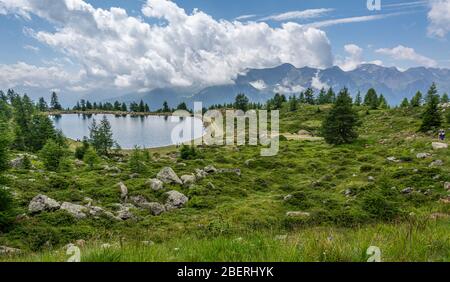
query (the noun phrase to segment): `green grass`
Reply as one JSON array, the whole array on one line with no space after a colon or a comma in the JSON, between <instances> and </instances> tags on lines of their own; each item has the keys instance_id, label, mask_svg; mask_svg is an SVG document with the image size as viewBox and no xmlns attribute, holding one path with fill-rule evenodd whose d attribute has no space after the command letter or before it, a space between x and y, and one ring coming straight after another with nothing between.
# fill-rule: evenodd
<instances>
[{"instance_id":1,"label":"green grass","mask_svg":"<svg viewBox=\"0 0 450 282\"><path fill-rule=\"evenodd\" d=\"M5 185L13 189L18 206L17 214L26 213L28 203L35 195L42 193L59 201L82 203L85 196L94 199L94 204L109 209L121 199L116 184L121 180L127 185L130 195L142 195L153 201L162 201L162 192L155 192L144 185L147 178L153 178L162 167L171 166L179 176L211 164L219 168L240 168L242 176L231 173L210 175L190 188L172 185L166 188L180 191L190 197L187 207L154 217L141 210L134 210L139 220L128 222L113 222L107 219L89 219L77 221L64 212L44 213L16 222L11 230L0 235L0 244L21 248L26 255L8 260L61 261L66 257L61 247L82 238L88 242L82 259L90 261L115 260L125 261L367 261L366 248L372 244L380 247L385 261L449 261L449 219L444 219L436 223L427 219L434 213L450 215L450 205L437 202L440 198L448 196L442 184L450 181L450 155L448 150L432 151L431 143L436 137L415 133L420 123L420 110L403 109L370 111L367 116L365 107L357 109L362 122L359 140L351 145L331 146L321 141L281 141L279 155L268 158L259 156L261 147L248 146L199 148L200 157L195 160L181 160L175 156L178 149L173 147L150 151L154 159L146 164L146 171L137 178L131 179L126 154L123 162L107 158L94 170L74 165L70 171L53 174L47 171L9 170ZM322 106L319 113L316 106L303 106L296 112L281 111L280 132L296 133L302 128L318 134L321 120L330 106ZM312 214L308 219L286 218L286 211L303 211ZM122 237L123 248L105 251L99 249L99 244L119 242ZM123 171L117 175L109 175L100 167L105 164L118 167ZM428 151L434 155L428 159L416 159L415 154ZM444 166L430 168L428 164L437 159L443 160ZM415 192L406 196L400 192L407 187L413 187ZM274 237L281 234L288 234L287 241L276 241ZM148 240L154 241L156 245L145 247L139 243ZM40 160L32 160L37 169L43 169ZM389 162L385 158L395 156L401 162ZM411 223L411 212L419 219ZM282 200L288 194L293 196L289 201ZM343 195L346 190L352 191L350 196ZM334 240L327 240L331 232Z\"/></svg>"}]
</instances>

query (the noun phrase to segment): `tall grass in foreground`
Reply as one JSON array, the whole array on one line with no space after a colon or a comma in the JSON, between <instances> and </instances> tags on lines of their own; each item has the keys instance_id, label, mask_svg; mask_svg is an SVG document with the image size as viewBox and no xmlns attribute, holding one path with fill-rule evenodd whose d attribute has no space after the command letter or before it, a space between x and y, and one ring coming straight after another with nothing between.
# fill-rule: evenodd
<instances>
[{"instance_id":1,"label":"tall grass in foreground","mask_svg":"<svg viewBox=\"0 0 450 282\"><path fill-rule=\"evenodd\" d=\"M238 236L218 236L214 238L205 238L199 239L188 235L182 238L145 246L142 242L108 242L112 246L108 248L101 248L102 242L91 243L81 249L81 260L85 262L211 262L215 261L250 262L278 261L283 262L337 262L341 261L360 262L367 261L369 256L365 253L370 245L380 247L382 261L450 261L450 226L448 220L437 222L433 221L421 222L416 221L397 225L391 224L379 224L357 229L338 229L329 227L311 228L283 234L272 232L262 232L242 234ZM62 248L55 251L48 251L38 254L27 254L17 257L9 257L7 261L66 261L69 257Z\"/></svg>"}]
</instances>

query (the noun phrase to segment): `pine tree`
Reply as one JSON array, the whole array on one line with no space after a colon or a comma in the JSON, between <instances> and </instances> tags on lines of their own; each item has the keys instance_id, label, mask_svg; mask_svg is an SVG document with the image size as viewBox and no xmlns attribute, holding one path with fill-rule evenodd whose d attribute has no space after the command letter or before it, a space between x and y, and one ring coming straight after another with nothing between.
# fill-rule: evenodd
<instances>
[{"instance_id":1,"label":"pine tree","mask_svg":"<svg viewBox=\"0 0 450 282\"><path fill-rule=\"evenodd\" d=\"M404 98L400 106L401 108L405 108L409 107L409 102L407 98Z\"/></svg>"},{"instance_id":2,"label":"pine tree","mask_svg":"<svg viewBox=\"0 0 450 282\"><path fill-rule=\"evenodd\" d=\"M317 103L320 105L327 104L328 102L326 92L324 88L322 88L319 93L317 99Z\"/></svg>"},{"instance_id":3,"label":"pine tree","mask_svg":"<svg viewBox=\"0 0 450 282\"><path fill-rule=\"evenodd\" d=\"M51 101L50 106L52 110L56 110L57 111L62 110L62 107L60 103L59 102L57 94L54 92L52 92L51 97Z\"/></svg>"},{"instance_id":4,"label":"pine tree","mask_svg":"<svg viewBox=\"0 0 450 282\"><path fill-rule=\"evenodd\" d=\"M145 106L143 100L140 100L139 107L139 112L145 112Z\"/></svg>"},{"instance_id":5,"label":"pine tree","mask_svg":"<svg viewBox=\"0 0 450 282\"><path fill-rule=\"evenodd\" d=\"M383 94L381 94L378 100L379 102L379 108L384 109L390 108L389 107L389 106L386 99L384 98Z\"/></svg>"},{"instance_id":6,"label":"pine tree","mask_svg":"<svg viewBox=\"0 0 450 282\"><path fill-rule=\"evenodd\" d=\"M10 106L5 100L1 99L0 100L0 122L5 121L7 121L11 119L12 117L12 110Z\"/></svg>"},{"instance_id":7,"label":"pine tree","mask_svg":"<svg viewBox=\"0 0 450 282\"><path fill-rule=\"evenodd\" d=\"M126 112L128 111L127 106L125 103L122 103L121 107L121 111Z\"/></svg>"},{"instance_id":8,"label":"pine tree","mask_svg":"<svg viewBox=\"0 0 450 282\"><path fill-rule=\"evenodd\" d=\"M187 111L188 110L187 106L185 102L180 103L177 107L177 110L183 110Z\"/></svg>"},{"instance_id":9,"label":"pine tree","mask_svg":"<svg viewBox=\"0 0 450 282\"><path fill-rule=\"evenodd\" d=\"M300 104L304 104L305 102L305 95L303 91L301 92L300 93L299 98L299 102Z\"/></svg>"},{"instance_id":10,"label":"pine tree","mask_svg":"<svg viewBox=\"0 0 450 282\"><path fill-rule=\"evenodd\" d=\"M234 108L238 110L247 111L249 102L249 100L246 95L241 93L242 94L239 94L235 97Z\"/></svg>"},{"instance_id":11,"label":"pine tree","mask_svg":"<svg viewBox=\"0 0 450 282\"><path fill-rule=\"evenodd\" d=\"M10 132L9 128L8 123L0 121L0 173L8 169L9 165L9 149L11 142Z\"/></svg>"},{"instance_id":12,"label":"pine tree","mask_svg":"<svg viewBox=\"0 0 450 282\"><path fill-rule=\"evenodd\" d=\"M128 164L131 172L136 173L142 173L146 170L145 159L144 155L139 148L140 147L135 147L132 152L130 156L129 162Z\"/></svg>"},{"instance_id":13,"label":"pine tree","mask_svg":"<svg viewBox=\"0 0 450 282\"><path fill-rule=\"evenodd\" d=\"M410 105L411 103L411 107L419 107L421 106L423 101L422 102L423 96L422 94L419 90L411 100Z\"/></svg>"},{"instance_id":14,"label":"pine tree","mask_svg":"<svg viewBox=\"0 0 450 282\"><path fill-rule=\"evenodd\" d=\"M427 132L431 130L436 130L440 127L442 122L442 118L438 108L439 102L439 96L437 93L437 88L434 82L428 91L426 98L426 107L424 112L422 116L422 123L420 127L419 131L423 132Z\"/></svg>"},{"instance_id":15,"label":"pine tree","mask_svg":"<svg viewBox=\"0 0 450 282\"><path fill-rule=\"evenodd\" d=\"M44 112L48 111L48 106L44 98L42 97L40 97L38 102L38 106L37 106L39 111Z\"/></svg>"},{"instance_id":16,"label":"pine tree","mask_svg":"<svg viewBox=\"0 0 450 282\"><path fill-rule=\"evenodd\" d=\"M170 109L167 102L168 101L164 101L163 105L162 112L167 113L171 112L170 111Z\"/></svg>"},{"instance_id":17,"label":"pine tree","mask_svg":"<svg viewBox=\"0 0 450 282\"><path fill-rule=\"evenodd\" d=\"M358 117L356 113L352 107L352 100L346 88L340 91L333 107L328 114L325 119L322 126L322 133L327 143L336 145L350 143L354 141L358 136L356 129L358 122Z\"/></svg>"},{"instance_id":18,"label":"pine tree","mask_svg":"<svg viewBox=\"0 0 450 282\"><path fill-rule=\"evenodd\" d=\"M111 126L105 115L98 126L97 122L94 118L90 128L90 142L99 155L108 155L110 150L114 145L113 132L112 134Z\"/></svg>"},{"instance_id":19,"label":"pine tree","mask_svg":"<svg viewBox=\"0 0 450 282\"><path fill-rule=\"evenodd\" d=\"M115 101L114 104L114 111L120 111L121 109L121 105L119 101Z\"/></svg>"},{"instance_id":20,"label":"pine tree","mask_svg":"<svg viewBox=\"0 0 450 282\"><path fill-rule=\"evenodd\" d=\"M357 95L356 95L354 103L356 106L360 106L362 102L362 99L360 91L358 91Z\"/></svg>"},{"instance_id":21,"label":"pine tree","mask_svg":"<svg viewBox=\"0 0 450 282\"><path fill-rule=\"evenodd\" d=\"M52 171L57 171L60 167L60 165L67 154L67 152L65 148L54 141L54 140L51 139L47 141L47 142L40 152L40 156L46 169Z\"/></svg>"},{"instance_id":22,"label":"pine tree","mask_svg":"<svg viewBox=\"0 0 450 282\"><path fill-rule=\"evenodd\" d=\"M289 103L289 107L290 111L296 111L298 108L298 102L296 96L297 95L294 95L290 97Z\"/></svg>"},{"instance_id":23,"label":"pine tree","mask_svg":"<svg viewBox=\"0 0 450 282\"><path fill-rule=\"evenodd\" d=\"M96 163L97 164L99 162L99 158L95 150L90 147L87 147L86 150L83 155L83 161L88 165L89 169L93 169Z\"/></svg>"},{"instance_id":24,"label":"pine tree","mask_svg":"<svg viewBox=\"0 0 450 282\"><path fill-rule=\"evenodd\" d=\"M332 88L333 87L330 87L327 92L327 102L330 103L335 103L336 97L335 93Z\"/></svg>"},{"instance_id":25,"label":"pine tree","mask_svg":"<svg viewBox=\"0 0 450 282\"><path fill-rule=\"evenodd\" d=\"M441 98L441 103L446 104L444 103L449 103L449 97L447 93L444 93Z\"/></svg>"},{"instance_id":26,"label":"pine tree","mask_svg":"<svg viewBox=\"0 0 450 282\"><path fill-rule=\"evenodd\" d=\"M307 104L314 105L315 103L314 92L312 88L308 88L305 92L304 94L305 96L305 103Z\"/></svg>"},{"instance_id":27,"label":"pine tree","mask_svg":"<svg viewBox=\"0 0 450 282\"><path fill-rule=\"evenodd\" d=\"M377 109L380 103L376 92L375 89L371 88L370 88L367 93L364 99L364 105L368 106L371 109Z\"/></svg>"}]
</instances>

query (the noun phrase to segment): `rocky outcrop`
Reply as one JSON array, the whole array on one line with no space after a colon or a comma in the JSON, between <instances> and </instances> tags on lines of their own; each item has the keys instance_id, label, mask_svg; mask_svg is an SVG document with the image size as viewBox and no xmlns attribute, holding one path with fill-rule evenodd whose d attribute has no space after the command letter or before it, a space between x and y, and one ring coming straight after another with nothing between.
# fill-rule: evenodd
<instances>
[{"instance_id":1,"label":"rocky outcrop","mask_svg":"<svg viewBox=\"0 0 450 282\"><path fill-rule=\"evenodd\" d=\"M164 184L161 180L154 178L152 179L147 180L145 184L150 187L153 191L158 191L164 189Z\"/></svg>"},{"instance_id":2,"label":"rocky outcrop","mask_svg":"<svg viewBox=\"0 0 450 282\"><path fill-rule=\"evenodd\" d=\"M121 182L119 183L118 184L118 188L119 186L121 200L124 201L127 199L128 193L128 189L126 185L122 182Z\"/></svg>"},{"instance_id":3,"label":"rocky outcrop","mask_svg":"<svg viewBox=\"0 0 450 282\"><path fill-rule=\"evenodd\" d=\"M0 246L0 256L3 255L14 255L22 253L20 249L4 246Z\"/></svg>"},{"instance_id":4,"label":"rocky outcrop","mask_svg":"<svg viewBox=\"0 0 450 282\"><path fill-rule=\"evenodd\" d=\"M442 160L437 160L433 161L432 163L430 163L429 167L443 166L442 165L444 164Z\"/></svg>"},{"instance_id":5,"label":"rocky outcrop","mask_svg":"<svg viewBox=\"0 0 450 282\"><path fill-rule=\"evenodd\" d=\"M165 193L166 197L165 205L164 205L166 210L169 211L171 210L180 208L184 206L188 201L188 197L177 191L173 190Z\"/></svg>"},{"instance_id":6,"label":"rocky outcrop","mask_svg":"<svg viewBox=\"0 0 450 282\"><path fill-rule=\"evenodd\" d=\"M195 169L195 175L198 180L205 178L207 175L207 174L204 170L200 169Z\"/></svg>"},{"instance_id":7,"label":"rocky outcrop","mask_svg":"<svg viewBox=\"0 0 450 282\"><path fill-rule=\"evenodd\" d=\"M163 182L163 183L170 184L175 183L173 184L178 184L182 185L183 184L181 180L173 170L173 169L169 167L165 167L157 174L157 178Z\"/></svg>"},{"instance_id":8,"label":"rocky outcrop","mask_svg":"<svg viewBox=\"0 0 450 282\"><path fill-rule=\"evenodd\" d=\"M166 210L165 206L159 203L155 202L150 202L149 204L148 202L148 207L152 215L158 216L159 215L166 211Z\"/></svg>"},{"instance_id":9,"label":"rocky outcrop","mask_svg":"<svg viewBox=\"0 0 450 282\"><path fill-rule=\"evenodd\" d=\"M433 142L432 144L432 148L435 150L443 149L447 149L448 148L448 144L439 142Z\"/></svg>"},{"instance_id":10,"label":"rocky outcrop","mask_svg":"<svg viewBox=\"0 0 450 282\"><path fill-rule=\"evenodd\" d=\"M60 208L60 204L56 201L44 195L41 194L36 196L31 200L29 204L28 209L30 213L38 213L44 211L52 211L57 210Z\"/></svg>"},{"instance_id":11,"label":"rocky outcrop","mask_svg":"<svg viewBox=\"0 0 450 282\"><path fill-rule=\"evenodd\" d=\"M67 202L63 202L60 208L61 210L65 210L66 211L75 217L75 218L80 219L86 218L87 216L88 209L85 207L80 205Z\"/></svg>"}]
</instances>

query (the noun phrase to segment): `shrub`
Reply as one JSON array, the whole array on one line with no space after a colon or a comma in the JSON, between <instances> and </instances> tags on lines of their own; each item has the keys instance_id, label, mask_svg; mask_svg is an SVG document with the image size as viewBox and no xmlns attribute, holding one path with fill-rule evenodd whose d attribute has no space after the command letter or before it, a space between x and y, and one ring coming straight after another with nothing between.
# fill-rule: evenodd
<instances>
[{"instance_id":1,"label":"shrub","mask_svg":"<svg viewBox=\"0 0 450 282\"><path fill-rule=\"evenodd\" d=\"M9 229L11 227L13 219L13 207L14 209L13 203L13 199L9 191L2 187L0 187L0 233L5 231Z\"/></svg>"},{"instance_id":2,"label":"shrub","mask_svg":"<svg viewBox=\"0 0 450 282\"><path fill-rule=\"evenodd\" d=\"M180 155L181 159L185 160L189 160L194 159L196 158L198 154L196 148L195 150L195 146L190 146L183 144L181 147L180 151Z\"/></svg>"},{"instance_id":3,"label":"shrub","mask_svg":"<svg viewBox=\"0 0 450 282\"><path fill-rule=\"evenodd\" d=\"M44 165L46 169L53 171L57 171L59 169L60 165L61 162L66 155L67 151L64 147L58 144L53 140L49 139L43 149L41 150L40 155L42 159Z\"/></svg>"},{"instance_id":4,"label":"shrub","mask_svg":"<svg viewBox=\"0 0 450 282\"><path fill-rule=\"evenodd\" d=\"M83 158L84 162L88 165L90 169L93 169L95 165L99 162L99 157L96 152L95 150L90 147L88 147L85 152L84 151Z\"/></svg>"},{"instance_id":5,"label":"shrub","mask_svg":"<svg viewBox=\"0 0 450 282\"><path fill-rule=\"evenodd\" d=\"M140 147L135 147L132 153L131 154L129 161L129 167L132 173L140 173L145 172L146 168L146 166L145 162L148 157L148 155L143 153L144 152L138 148Z\"/></svg>"}]
</instances>

